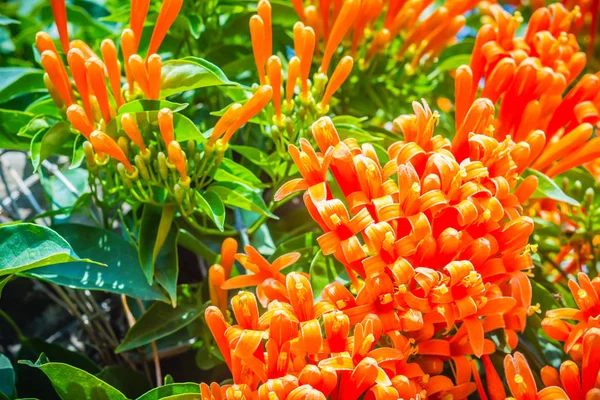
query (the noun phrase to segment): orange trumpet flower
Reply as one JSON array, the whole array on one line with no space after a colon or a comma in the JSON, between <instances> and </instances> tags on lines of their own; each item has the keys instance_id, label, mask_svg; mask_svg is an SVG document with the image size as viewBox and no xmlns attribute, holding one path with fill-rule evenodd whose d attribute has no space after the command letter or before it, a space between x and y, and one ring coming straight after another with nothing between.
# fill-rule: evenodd
<instances>
[{"instance_id":1,"label":"orange trumpet flower","mask_svg":"<svg viewBox=\"0 0 600 400\"><path fill-rule=\"evenodd\" d=\"M80 106L76 104L73 104L67 108L67 118L72 125L78 130L88 139L91 133L95 130L93 125L87 117L85 110Z\"/></svg>"},{"instance_id":2,"label":"orange trumpet flower","mask_svg":"<svg viewBox=\"0 0 600 400\"><path fill-rule=\"evenodd\" d=\"M356 19L359 13L361 1L359 0L349 0L344 2L339 14L336 18L327 42L320 68L320 71L326 74L332 57L344 37Z\"/></svg>"},{"instance_id":3,"label":"orange trumpet flower","mask_svg":"<svg viewBox=\"0 0 600 400\"><path fill-rule=\"evenodd\" d=\"M150 0L131 0L130 19L130 28L134 35L135 41L135 45L132 49L132 54L136 52L138 48L140 40L142 35L143 27L149 8Z\"/></svg>"},{"instance_id":4,"label":"orange trumpet flower","mask_svg":"<svg viewBox=\"0 0 600 400\"><path fill-rule=\"evenodd\" d=\"M108 75L111 91L116 102L117 108L124 104L125 102L121 92L121 85L120 81L121 77L121 72L119 62L117 56L117 51L114 43L109 38L101 42L101 51Z\"/></svg>"},{"instance_id":5,"label":"orange trumpet flower","mask_svg":"<svg viewBox=\"0 0 600 400\"><path fill-rule=\"evenodd\" d=\"M271 6L268 0L259 0L257 7L257 12L263 22L264 28L264 32L265 48L264 52L265 60L272 56L272 29Z\"/></svg>"},{"instance_id":6,"label":"orange trumpet flower","mask_svg":"<svg viewBox=\"0 0 600 400\"><path fill-rule=\"evenodd\" d=\"M135 144L141 151L144 155L147 151L143 137L139 129L136 121L133 115L126 113L121 116L121 125L126 134Z\"/></svg>"},{"instance_id":7,"label":"orange trumpet flower","mask_svg":"<svg viewBox=\"0 0 600 400\"><path fill-rule=\"evenodd\" d=\"M148 59L148 64L147 64L149 83L149 89L148 98L154 100L158 100L160 97L161 75L162 71L162 61L161 57L157 54L152 54Z\"/></svg>"},{"instance_id":8,"label":"orange trumpet flower","mask_svg":"<svg viewBox=\"0 0 600 400\"><path fill-rule=\"evenodd\" d=\"M230 106L217 122L212 131L211 136L207 144L212 147L218 138L225 133L228 128L240 118L243 109L242 105L238 103L235 103Z\"/></svg>"},{"instance_id":9,"label":"orange trumpet flower","mask_svg":"<svg viewBox=\"0 0 600 400\"><path fill-rule=\"evenodd\" d=\"M286 102L290 103L294 94L295 89L297 81L300 75L301 67L301 61L296 55L289 60L288 67L288 75L287 79L285 92L286 98Z\"/></svg>"},{"instance_id":10,"label":"orange trumpet flower","mask_svg":"<svg viewBox=\"0 0 600 400\"><path fill-rule=\"evenodd\" d=\"M164 0L161 7L152 35L148 49L146 60L147 60L149 56L158 52L158 50L168 31L178 15L183 4L183 0Z\"/></svg>"},{"instance_id":11,"label":"orange trumpet flower","mask_svg":"<svg viewBox=\"0 0 600 400\"><path fill-rule=\"evenodd\" d=\"M129 69L131 73L133 78L138 84L140 88L146 97L150 99L150 85L148 72L141 57L137 54L133 54L128 58Z\"/></svg>"},{"instance_id":12,"label":"orange trumpet flower","mask_svg":"<svg viewBox=\"0 0 600 400\"><path fill-rule=\"evenodd\" d=\"M530 368L524 356L521 353L517 352L513 355L507 355L504 361L505 372L509 388L513 396L517 400L542 399L570 399L564 391L557 387L547 387L538 392L537 387Z\"/></svg>"},{"instance_id":13,"label":"orange trumpet flower","mask_svg":"<svg viewBox=\"0 0 600 400\"><path fill-rule=\"evenodd\" d=\"M269 84L273 90L273 102L277 118L281 118L281 89L282 81L281 62L278 56L271 56L267 62L267 73L269 80Z\"/></svg>"},{"instance_id":14,"label":"orange trumpet flower","mask_svg":"<svg viewBox=\"0 0 600 400\"><path fill-rule=\"evenodd\" d=\"M96 151L109 156L115 159L123 164L129 173L134 172L133 167L125 155L123 151L119 146L115 140L103 132L96 130L91 133L89 139L92 145Z\"/></svg>"},{"instance_id":15,"label":"orange trumpet flower","mask_svg":"<svg viewBox=\"0 0 600 400\"><path fill-rule=\"evenodd\" d=\"M74 101L70 85L70 82L60 59L56 53L50 50L42 51L41 62L52 83L57 90L60 97L67 107L71 105Z\"/></svg>"},{"instance_id":16,"label":"orange trumpet flower","mask_svg":"<svg viewBox=\"0 0 600 400\"><path fill-rule=\"evenodd\" d=\"M267 58L267 54L265 29L265 25L262 19L259 15L253 15L250 19L249 26L250 24L250 31L253 51L256 65L259 77L260 84L265 85L265 63Z\"/></svg>"},{"instance_id":17,"label":"orange trumpet flower","mask_svg":"<svg viewBox=\"0 0 600 400\"><path fill-rule=\"evenodd\" d=\"M54 18L63 50L65 54L70 50L70 44L67 23L66 0L51 0L50 2Z\"/></svg>"},{"instance_id":18,"label":"orange trumpet flower","mask_svg":"<svg viewBox=\"0 0 600 400\"><path fill-rule=\"evenodd\" d=\"M85 63L86 63L84 54L78 49L71 49L67 56L68 63L78 92L81 98L85 110L89 120L93 120L93 114L90 99L89 85L87 78L87 73Z\"/></svg>"},{"instance_id":19,"label":"orange trumpet flower","mask_svg":"<svg viewBox=\"0 0 600 400\"><path fill-rule=\"evenodd\" d=\"M353 66L353 59L349 56L344 56L340 61L334 71L329 81L322 99L321 104L322 107L326 107L328 104L330 99L333 95L341 86L351 73Z\"/></svg>"},{"instance_id":20,"label":"orange trumpet flower","mask_svg":"<svg viewBox=\"0 0 600 400\"><path fill-rule=\"evenodd\" d=\"M93 58L86 61L86 69L88 81L98 102L105 123L108 124L112 117L113 111L110 106L108 98L108 94L106 85L105 66L100 59Z\"/></svg>"},{"instance_id":21,"label":"orange trumpet flower","mask_svg":"<svg viewBox=\"0 0 600 400\"><path fill-rule=\"evenodd\" d=\"M246 123L266 106L272 98L273 91L270 85L262 85L242 107L240 117L228 127L222 140L223 143L228 143L233 134L243 125Z\"/></svg>"},{"instance_id":22,"label":"orange trumpet flower","mask_svg":"<svg viewBox=\"0 0 600 400\"><path fill-rule=\"evenodd\" d=\"M178 142L174 141L171 141L168 146L167 151L168 149L168 158L171 163L174 164L180 175L183 182L188 179L187 172L187 164L185 155L180 146Z\"/></svg>"},{"instance_id":23,"label":"orange trumpet flower","mask_svg":"<svg viewBox=\"0 0 600 400\"><path fill-rule=\"evenodd\" d=\"M162 108L158 113L158 119L159 129L165 145L169 144L175 140L173 121L173 111L167 108Z\"/></svg>"}]
</instances>

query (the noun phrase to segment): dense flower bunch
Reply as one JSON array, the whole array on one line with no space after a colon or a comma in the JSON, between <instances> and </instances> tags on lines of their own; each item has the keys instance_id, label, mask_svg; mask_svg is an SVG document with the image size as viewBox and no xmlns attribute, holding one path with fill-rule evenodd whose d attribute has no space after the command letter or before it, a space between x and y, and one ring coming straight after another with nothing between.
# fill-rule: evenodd
<instances>
[{"instance_id":1,"label":"dense flower bunch","mask_svg":"<svg viewBox=\"0 0 600 400\"><path fill-rule=\"evenodd\" d=\"M205 140L204 136L193 134L186 119L168 108L143 113L144 108L132 102L140 99L161 100L161 85L168 86L169 76L162 76L163 63L157 51L181 8L183 0L165 0L162 4L144 60L137 54L143 26L149 7L149 0L132 2L129 28L124 29L121 35L121 49L123 54L126 85L122 86L121 66L115 45L109 38L101 43L102 60L87 44L80 40L69 41L64 0L51 2L63 49L67 54L70 77L50 36L42 31L36 35L36 46L41 54L41 62L46 72L44 81L57 106L63 111L66 106L66 117L73 127L87 139L82 145L88 168L102 186L104 199L117 203L125 199L141 203L159 203L178 206L183 215L191 215L204 202L192 188L202 189L221 164L228 142L236 131L264 108L274 94L267 84L258 89L244 105L235 102L214 126L207 141L202 147L197 147Z\"/></svg>"},{"instance_id":2,"label":"dense flower bunch","mask_svg":"<svg viewBox=\"0 0 600 400\"><path fill-rule=\"evenodd\" d=\"M359 60L364 68L374 57L383 52L387 53L391 60L411 60L405 66L414 70L422 60L436 58L465 24L466 20L464 14L476 5L477 1L449 0L419 21L432 2L428 1L386 1L382 0L322 1L305 6L303 0L291 0L296 12L303 22L315 30L318 45L324 49L319 71L326 73L331 61L345 37L348 37L348 46L344 45L344 52Z\"/></svg>"}]
</instances>

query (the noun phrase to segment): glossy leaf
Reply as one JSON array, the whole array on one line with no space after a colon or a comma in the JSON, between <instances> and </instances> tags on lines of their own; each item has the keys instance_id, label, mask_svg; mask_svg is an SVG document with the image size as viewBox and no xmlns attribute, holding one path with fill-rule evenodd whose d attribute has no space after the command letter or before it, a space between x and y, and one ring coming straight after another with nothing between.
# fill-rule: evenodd
<instances>
[{"instance_id":1,"label":"glossy leaf","mask_svg":"<svg viewBox=\"0 0 600 400\"><path fill-rule=\"evenodd\" d=\"M32 114L37 115L44 115L51 116L56 118L60 118L61 116L60 110L49 95L47 95L35 101L28 106L25 111Z\"/></svg>"},{"instance_id":2,"label":"glossy leaf","mask_svg":"<svg viewBox=\"0 0 600 400\"><path fill-rule=\"evenodd\" d=\"M525 178L528 176L533 175L538 178L538 186L531 198L547 198L566 203L575 206L580 206L579 202L565 194L554 181L544 174L536 170L528 168L523 172L522 177Z\"/></svg>"},{"instance_id":3,"label":"glossy leaf","mask_svg":"<svg viewBox=\"0 0 600 400\"><path fill-rule=\"evenodd\" d=\"M78 254L92 258L107 265L106 267L81 262L50 266L30 271L26 275L61 285L80 289L101 290L146 300L155 300L168 301L161 290L155 285L149 286L138 260L137 249L115 233L98 228L75 224L62 224L56 226L55 230L67 240Z\"/></svg>"},{"instance_id":4,"label":"glossy leaf","mask_svg":"<svg viewBox=\"0 0 600 400\"><path fill-rule=\"evenodd\" d=\"M37 268L55 264L79 262L95 262L88 259L83 259L79 257L64 238L50 228L29 223L15 224L0 226L0 276L11 274L20 273ZM96 262L98 267L103 264Z\"/></svg>"},{"instance_id":5,"label":"glossy leaf","mask_svg":"<svg viewBox=\"0 0 600 400\"><path fill-rule=\"evenodd\" d=\"M336 280L337 280L345 284L349 282L347 274L342 264L340 263L332 257L328 257L323 255L322 251L319 251L312 261L310 268L310 273L311 285L313 289L313 293L316 301L321 300L321 294L326 285Z\"/></svg>"},{"instance_id":6,"label":"glossy leaf","mask_svg":"<svg viewBox=\"0 0 600 400\"><path fill-rule=\"evenodd\" d=\"M177 247L179 231L175 225L172 224L166 239L158 255L155 265L154 277L159 285L165 289L169 296L174 307L177 305L177 282L179 274L179 264L178 249Z\"/></svg>"},{"instance_id":7,"label":"glossy leaf","mask_svg":"<svg viewBox=\"0 0 600 400\"><path fill-rule=\"evenodd\" d=\"M198 383L172 383L153 389L135 400L157 400L166 398L166 397L183 394L200 394L200 389Z\"/></svg>"},{"instance_id":8,"label":"glossy leaf","mask_svg":"<svg viewBox=\"0 0 600 400\"><path fill-rule=\"evenodd\" d=\"M0 148L14 150L28 151L30 147L30 139L18 135L21 128L29 123L33 119L34 115L27 112L24 112L12 110L0 109Z\"/></svg>"},{"instance_id":9,"label":"glossy leaf","mask_svg":"<svg viewBox=\"0 0 600 400\"><path fill-rule=\"evenodd\" d=\"M233 84L217 66L203 59L195 57L188 57L178 60L171 60L164 63L162 67L161 84L161 97L166 97L189 90L210 86L229 85Z\"/></svg>"},{"instance_id":10,"label":"glossy leaf","mask_svg":"<svg viewBox=\"0 0 600 400\"><path fill-rule=\"evenodd\" d=\"M126 400L127 398L123 393L91 374L82 370L67 364L52 362L44 362L45 357L43 354L35 364L30 361L20 361L20 363L42 370L50 380L53 386L59 395L63 400L95 400L99 399L108 400Z\"/></svg>"},{"instance_id":11,"label":"glossy leaf","mask_svg":"<svg viewBox=\"0 0 600 400\"><path fill-rule=\"evenodd\" d=\"M7 357L0 353L0 394L2 394L8 398L13 398L14 393L15 379L15 372L12 365L11 361Z\"/></svg>"},{"instance_id":12,"label":"glossy leaf","mask_svg":"<svg viewBox=\"0 0 600 400\"><path fill-rule=\"evenodd\" d=\"M243 166L228 158L224 158L214 176L214 180L221 182L239 182L251 187L259 187L263 185L260 179L249 170Z\"/></svg>"},{"instance_id":13,"label":"glossy leaf","mask_svg":"<svg viewBox=\"0 0 600 400\"><path fill-rule=\"evenodd\" d=\"M165 100L155 100L141 99L126 103L119 108L118 114L131 113L143 112L148 111L155 111L160 110L164 108L168 108L174 112L178 112L184 110L188 105L188 103L177 103Z\"/></svg>"},{"instance_id":14,"label":"glossy leaf","mask_svg":"<svg viewBox=\"0 0 600 400\"><path fill-rule=\"evenodd\" d=\"M235 182L218 182L210 185L206 192L212 192L218 195L225 204L232 207L235 207L254 212L276 219L278 219L278 217L269 212L261 196L255 191L249 187L241 183Z\"/></svg>"},{"instance_id":15,"label":"glossy leaf","mask_svg":"<svg viewBox=\"0 0 600 400\"><path fill-rule=\"evenodd\" d=\"M223 231L223 229L225 218L225 210L223 202L217 193L206 191L202 194L195 192L194 194L196 203L200 208L215 224L219 230Z\"/></svg>"},{"instance_id":16,"label":"glossy leaf","mask_svg":"<svg viewBox=\"0 0 600 400\"><path fill-rule=\"evenodd\" d=\"M45 91L46 90L43 80L44 71L40 69L12 67L0 68L0 103L6 102L17 96L25 93Z\"/></svg>"},{"instance_id":17,"label":"glossy leaf","mask_svg":"<svg viewBox=\"0 0 600 400\"><path fill-rule=\"evenodd\" d=\"M210 265L214 264L216 262L218 255L214 252L193 234L186 230L180 228L178 239L178 244L201 257Z\"/></svg>"},{"instance_id":18,"label":"glossy leaf","mask_svg":"<svg viewBox=\"0 0 600 400\"><path fill-rule=\"evenodd\" d=\"M175 210L173 207L161 207L150 204L145 204L143 210L140 228L139 243L138 251L140 264L149 283L153 281L156 260L161 249L169 233L172 223Z\"/></svg>"},{"instance_id":19,"label":"glossy leaf","mask_svg":"<svg viewBox=\"0 0 600 400\"><path fill-rule=\"evenodd\" d=\"M128 332L125 338L115 351L119 353L137 348L169 335L183 328L191 323L201 315L202 313L199 307L186 305L180 305L175 308L167 304L160 302L156 302L140 317L132 328Z\"/></svg>"},{"instance_id":20,"label":"glossy leaf","mask_svg":"<svg viewBox=\"0 0 600 400\"><path fill-rule=\"evenodd\" d=\"M42 161L59 152L65 145L75 138L71 131L68 123L64 122L58 122L47 130L42 130L36 134L31 143L31 158L34 170L37 171Z\"/></svg>"}]
</instances>

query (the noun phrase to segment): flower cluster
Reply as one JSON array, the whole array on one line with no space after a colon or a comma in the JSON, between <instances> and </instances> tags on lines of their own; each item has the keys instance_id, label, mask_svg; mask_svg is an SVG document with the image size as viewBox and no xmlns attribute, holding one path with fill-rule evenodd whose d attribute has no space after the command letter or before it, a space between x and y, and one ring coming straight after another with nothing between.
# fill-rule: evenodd
<instances>
[{"instance_id":1,"label":"flower cluster","mask_svg":"<svg viewBox=\"0 0 600 400\"><path fill-rule=\"evenodd\" d=\"M315 31L317 39L323 49L323 56L320 66L320 71L326 73L331 61L345 37L349 35L349 49L343 53L348 53L364 67L376 56L384 51L389 54L396 60L412 60L405 67L415 69L422 60L436 58L466 23L465 13L475 7L478 1L449 0L422 19L430 5L431 1L386 1L380 0L320 1L316 4L311 4L305 7L303 0L292 0L292 4L301 20Z\"/></svg>"}]
</instances>

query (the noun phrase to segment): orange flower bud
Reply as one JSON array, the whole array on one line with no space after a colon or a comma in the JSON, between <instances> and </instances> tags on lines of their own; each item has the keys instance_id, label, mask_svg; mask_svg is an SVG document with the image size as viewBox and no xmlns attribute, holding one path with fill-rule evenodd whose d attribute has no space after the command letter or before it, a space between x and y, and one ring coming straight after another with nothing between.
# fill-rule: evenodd
<instances>
[{"instance_id":1,"label":"orange flower bud","mask_svg":"<svg viewBox=\"0 0 600 400\"><path fill-rule=\"evenodd\" d=\"M232 366L231 353L228 341L225 336L225 331L229 328L229 324L225 320L224 316L218 308L213 306L208 306L205 312L205 320L221 352L223 357L229 368L231 370Z\"/></svg>"},{"instance_id":2,"label":"orange flower bud","mask_svg":"<svg viewBox=\"0 0 600 400\"><path fill-rule=\"evenodd\" d=\"M150 98L149 94L150 92L150 86L148 72L145 67L144 62L140 56L136 54L132 54L128 59L130 71L134 79L138 84L140 88L146 97Z\"/></svg>"},{"instance_id":3,"label":"orange flower bud","mask_svg":"<svg viewBox=\"0 0 600 400\"><path fill-rule=\"evenodd\" d=\"M130 30L134 33L135 43L135 47L132 49L134 54L137 50L142 34L143 30L143 26L148 12L150 0L131 0L130 19Z\"/></svg>"},{"instance_id":4,"label":"orange flower bud","mask_svg":"<svg viewBox=\"0 0 600 400\"><path fill-rule=\"evenodd\" d=\"M225 312L227 308L227 291L220 288L220 287L224 282L226 280L224 268L219 264L215 264L210 267L208 272L209 278L209 292L212 305L217 307L223 312Z\"/></svg>"},{"instance_id":5,"label":"orange flower bud","mask_svg":"<svg viewBox=\"0 0 600 400\"><path fill-rule=\"evenodd\" d=\"M59 96L66 105L70 106L74 101L69 81L63 66L62 63L57 54L49 50L47 50L42 53L41 60L42 65L47 73L52 83L58 92Z\"/></svg>"},{"instance_id":6,"label":"orange flower bud","mask_svg":"<svg viewBox=\"0 0 600 400\"><path fill-rule=\"evenodd\" d=\"M99 58L97 54L84 42L81 40L76 39L76 40L71 41L71 45L70 43L71 48L74 48L79 50L84 54L86 61L91 58Z\"/></svg>"},{"instance_id":7,"label":"orange flower bud","mask_svg":"<svg viewBox=\"0 0 600 400\"><path fill-rule=\"evenodd\" d=\"M43 78L44 84L50 95L53 101L60 110L64 105L64 103L60 97L59 93L58 92L52 83L51 79L47 73L44 73Z\"/></svg>"},{"instance_id":8,"label":"orange flower bud","mask_svg":"<svg viewBox=\"0 0 600 400\"><path fill-rule=\"evenodd\" d=\"M67 117L70 123L88 139L90 135L94 130L94 125L90 121L87 116L85 111L82 107L77 104L73 104L67 108Z\"/></svg>"},{"instance_id":9,"label":"orange flower bud","mask_svg":"<svg viewBox=\"0 0 600 400\"><path fill-rule=\"evenodd\" d=\"M64 53L68 52L70 48L69 43L69 38L67 25L66 0L50 0L52 11Z\"/></svg>"},{"instance_id":10,"label":"orange flower bud","mask_svg":"<svg viewBox=\"0 0 600 400\"><path fill-rule=\"evenodd\" d=\"M288 102L292 99L297 80L300 75L300 70L301 62L298 57L294 56L290 60L288 64L288 75L286 85L286 99Z\"/></svg>"},{"instance_id":11,"label":"orange flower bud","mask_svg":"<svg viewBox=\"0 0 600 400\"><path fill-rule=\"evenodd\" d=\"M264 24L264 28L265 50L265 60L272 55L272 13L271 6L268 0L260 0L257 7L257 13L261 18Z\"/></svg>"},{"instance_id":12,"label":"orange flower bud","mask_svg":"<svg viewBox=\"0 0 600 400\"><path fill-rule=\"evenodd\" d=\"M314 30L310 27L305 27L303 33L303 46L302 53L300 57L301 63L301 72L302 92L305 96L308 95L308 82L315 46L315 34Z\"/></svg>"},{"instance_id":13,"label":"orange flower bud","mask_svg":"<svg viewBox=\"0 0 600 400\"><path fill-rule=\"evenodd\" d=\"M114 43L111 39L107 39L101 42L101 51L108 75L109 82L112 94L115 99L117 107L118 109L125 101L121 93L121 85L120 81L121 77L120 65L117 56L117 51Z\"/></svg>"},{"instance_id":14,"label":"orange flower bud","mask_svg":"<svg viewBox=\"0 0 600 400\"><path fill-rule=\"evenodd\" d=\"M273 89L273 102L278 119L281 115L281 87L282 81L281 62L278 56L271 56L267 62L267 74L269 78L269 83Z\"/></svg>"},{"instance_id":15,"label":"orange flower bud","mask_svg":"<svg viewBox=\"0 0 600 400\"><path fill-rule=\"evenodd\" d=\"M173 111L167 108L162 108L158 113L158 119L159 127L163 140L166 145L170 144L171 142L175 140L174 134L173 119Z\"/></svg>"},{"instance_id":16,"label":"orange flower bud","mask_svg":"<svg viewBox=\"0 0 600 400\"><path fill-rule=\"evenodd\" d=\"M259 76L259 80L261 85L265 84L265 63L266 59L265 36L265 29L264 22L260 16L256 15L251 17L249 24L253 51L256 65Z\"/></svg>"},{"instance_id":17,"label":"orange flower bud","mask_svg":"<svg viewBox=\"0 0 600 400\"><path fill-rule=\"evenodd\" d=\"M121 125L126 134L136 145L140 149L142 153L146 153L147 149L144 142L143 137L138 127L137 123L135 119L131 114L126 113L121 116Z\"/></svg>"},{"instance_id":18,"label":"orange flower bud","mask_svg":"<svg viewBox=\"0 0 600 400\"><path fill-rule=\"evenodd\" d=\"M53 41L51 37L45 32L38 32L36 35L35 41L36 47L40 53L40 54L47 50L49 50L55 53L58 53Z\"/></svg>"},{"instance_id":19,"label":"orange flower bud","mask_svg":"<svg viewBox=\"0 0 600 400\"><path fill-rule=\"evenodd\" d=\"M210 145L214 144L217 139L236 121L240 118L242 111L242 105L238 103L235 103L231 105L221 117L213 129L209 142Z\"/></svg>"},{"instance_id":20,"label":"orange flower bud","mask_svg":"<svg viewBox=\"0 0 600 400\"><path fill-rule=\"evenodd\" d=\"M134 87L134 79L133 75L130 70L129 61L131 56L136 53L137 49L136 41L134 32L130 29L124 29L121 35L121 45L122 49L126 75L128 85L128 89L129 93L133 93Z\"/></svg>"},{"instance_id":21,"label":"orange flower bud","mask_svg":"<svg viewBox=\"0 0 600 400\"><path fill-rule=\"evenodd\" d=\"M98 103L104 120L107 125L110 121L112 112L108 100L108 95L106 85L105 70L104 65L100 59L92 58L87 61L86 64L87 77Z\"/></svg>"},{"instance_id":22,"label":"orange flower bud","mask_svg":"<svg viewBox=\"0 0 600 400\"><path fill-rule=\"evenodd\" d=\"M354 23L360 9L360 0L347 0L343 5L341 10L335 21L330 35L327 42L320 69L320 71L326 74L332 57L344 37L350 28Z\"/></svg>"},{"instance_id":23,"label":"orange flower bud","mask_svg":"<svg viewBox=\"0 0 600 400\"><path fill-rule=\"evenodd\" d=\"M68 54L67 59L75 84L83 103L84 108L89 119L93 121L93 115L90 100L89 85L88 85L86 68L85 63L85 58L82 52L78 49L72 48Z\"/></svg>"},{"instance_id":24,"label":"orange flower bud","mask_svg":"<svg viewBox=\"0 0 600 400\"><path fill-rule=\"evenodd\" d=\"M225 270L225 274L226 278L229 278L235 259L235 254L237 253L238 245L237 241L232 238L228 238L223 241L221 249L221 254L220 265L222 265Z\"/></svg>"},{"instance_id":25,"label":"orange flower bud","mask_svg":"<svg viewBox=\"0 0 600 400\"><path fill-rule=\"evenodd\" d=\"M160 98L161 75L162 65L162 59L158 54L154 54L149 57L148 62L149 91L149 99L156 100Z\"/></svg>"},{"instance_id":26,"label":"orange flower bud","mask_svg":"<svg viewBox=\"0 0 600 400\"><path fill-rule=\"evenodd\" d=\"M150 42L147 55L150 55L158 52L160 46L172 24L178 15L183 3L183 0L164 0L161 7Z\"/></svg>"},{"instance_id":27,"label":"orange flower bud","mask_svg":"<svg viewBox=\"0 0 600 400\"><path fill-rule=\"evenodd\" d=\"M292 4L296 13L301 20L304 20L305 17L304 12L304 7L303 0L292 0Z\"/></svg>"},{"instance_id":28,"label":"orange flower bud","mask_svg":"<svg viewBox=\"0 0 600 400\"><path fill-rule=\"evenodd\" d=\"M469 66L461 65L456 69L455 84L455 128L458 129L463 122L468 110L472 103L472 94L474 93L472 88L473 80L473 75Z\"/></svg>"},{"instance_id":29,"label":"orange flower bud","mask_svg":"<svg viewBox=\"0 0 600 400\"><path fill-rule=\"evenodd\" d=\"M178 142L172 141L168 146L168 156L170 163L174 164L180 175L182 180L187 180L187 167L186 158Z\"/></svg>"},{"instance_id":30,"label":"orange flower bud","mask_svg":"<svg viewBox=\"0 0 600 400\"><path fill-rule=\"evenodd\" d=\"M133 172L133 168L130 162L126 157L124 153L115 140L103 132L96 130L91 133L89 139L95 151L100 153L105 154L115 159L123 164L129 173Z\"/></svg>"},{"instance_id":31,"label":"orange flower bud","mask_svg":"<svg viewBox=\"0 0 600 400\"><path fill-rule=\"evenodd\" d=\"M326 40L329 34L329 20L331 5L331 0L319 0L319 7L318 7L321 15L321 19L323 27L323 32L322 32Z\"/></svg>"},{"instance_id":32,"label":"orange flower bud","mask_svg":"<svg viewBox=\"0 0 600 400\"><path fill-rule=\"evenodd\" d=\"M520 204L523 204L535 191L537 189L538 181L537 177L535 175L531 175L524 179L522 183L515 189L514 194L517 198Z\"/></svg>"},{"instance_id":33,"label":"orange flower bud","mask_svg":"<svg viewBox=\"0 0 600 400\"><path fill-rule=\"evenodd\" d=\"M265 107L272 98L273 92L271 86L263 84L243 106L239 119L228 128L222 140L224 143L228 143L232 135L243 125L247 122Z\"/></svg>"},{"instance_id":34,"label":"orange flower bud","mask_svg":"<svg viewBox=\"0 0 600 400\"><path fill-rule=\"evenodd\" d=\"M353 66L353 60L351 56L346 56L341 59L333 73L329 81L322 99L321 104L324 106L328 105L330 99L335 92L340 88L343 83L348 77L352 70Z\"/></svg>"},{"instance_id":35,"label":"orange flower bud","mask_svg":"<svg viewBox=\"0 0 600 400\"><path fill-rule=\"evenodd\" d=\"M302 52L303 52L304 42L303 43L304 31L305 25L301 22L296 22L294 25L293 29L294 41L294 48L295 56L300 57Z\"/></svg>"}]
</instances>

